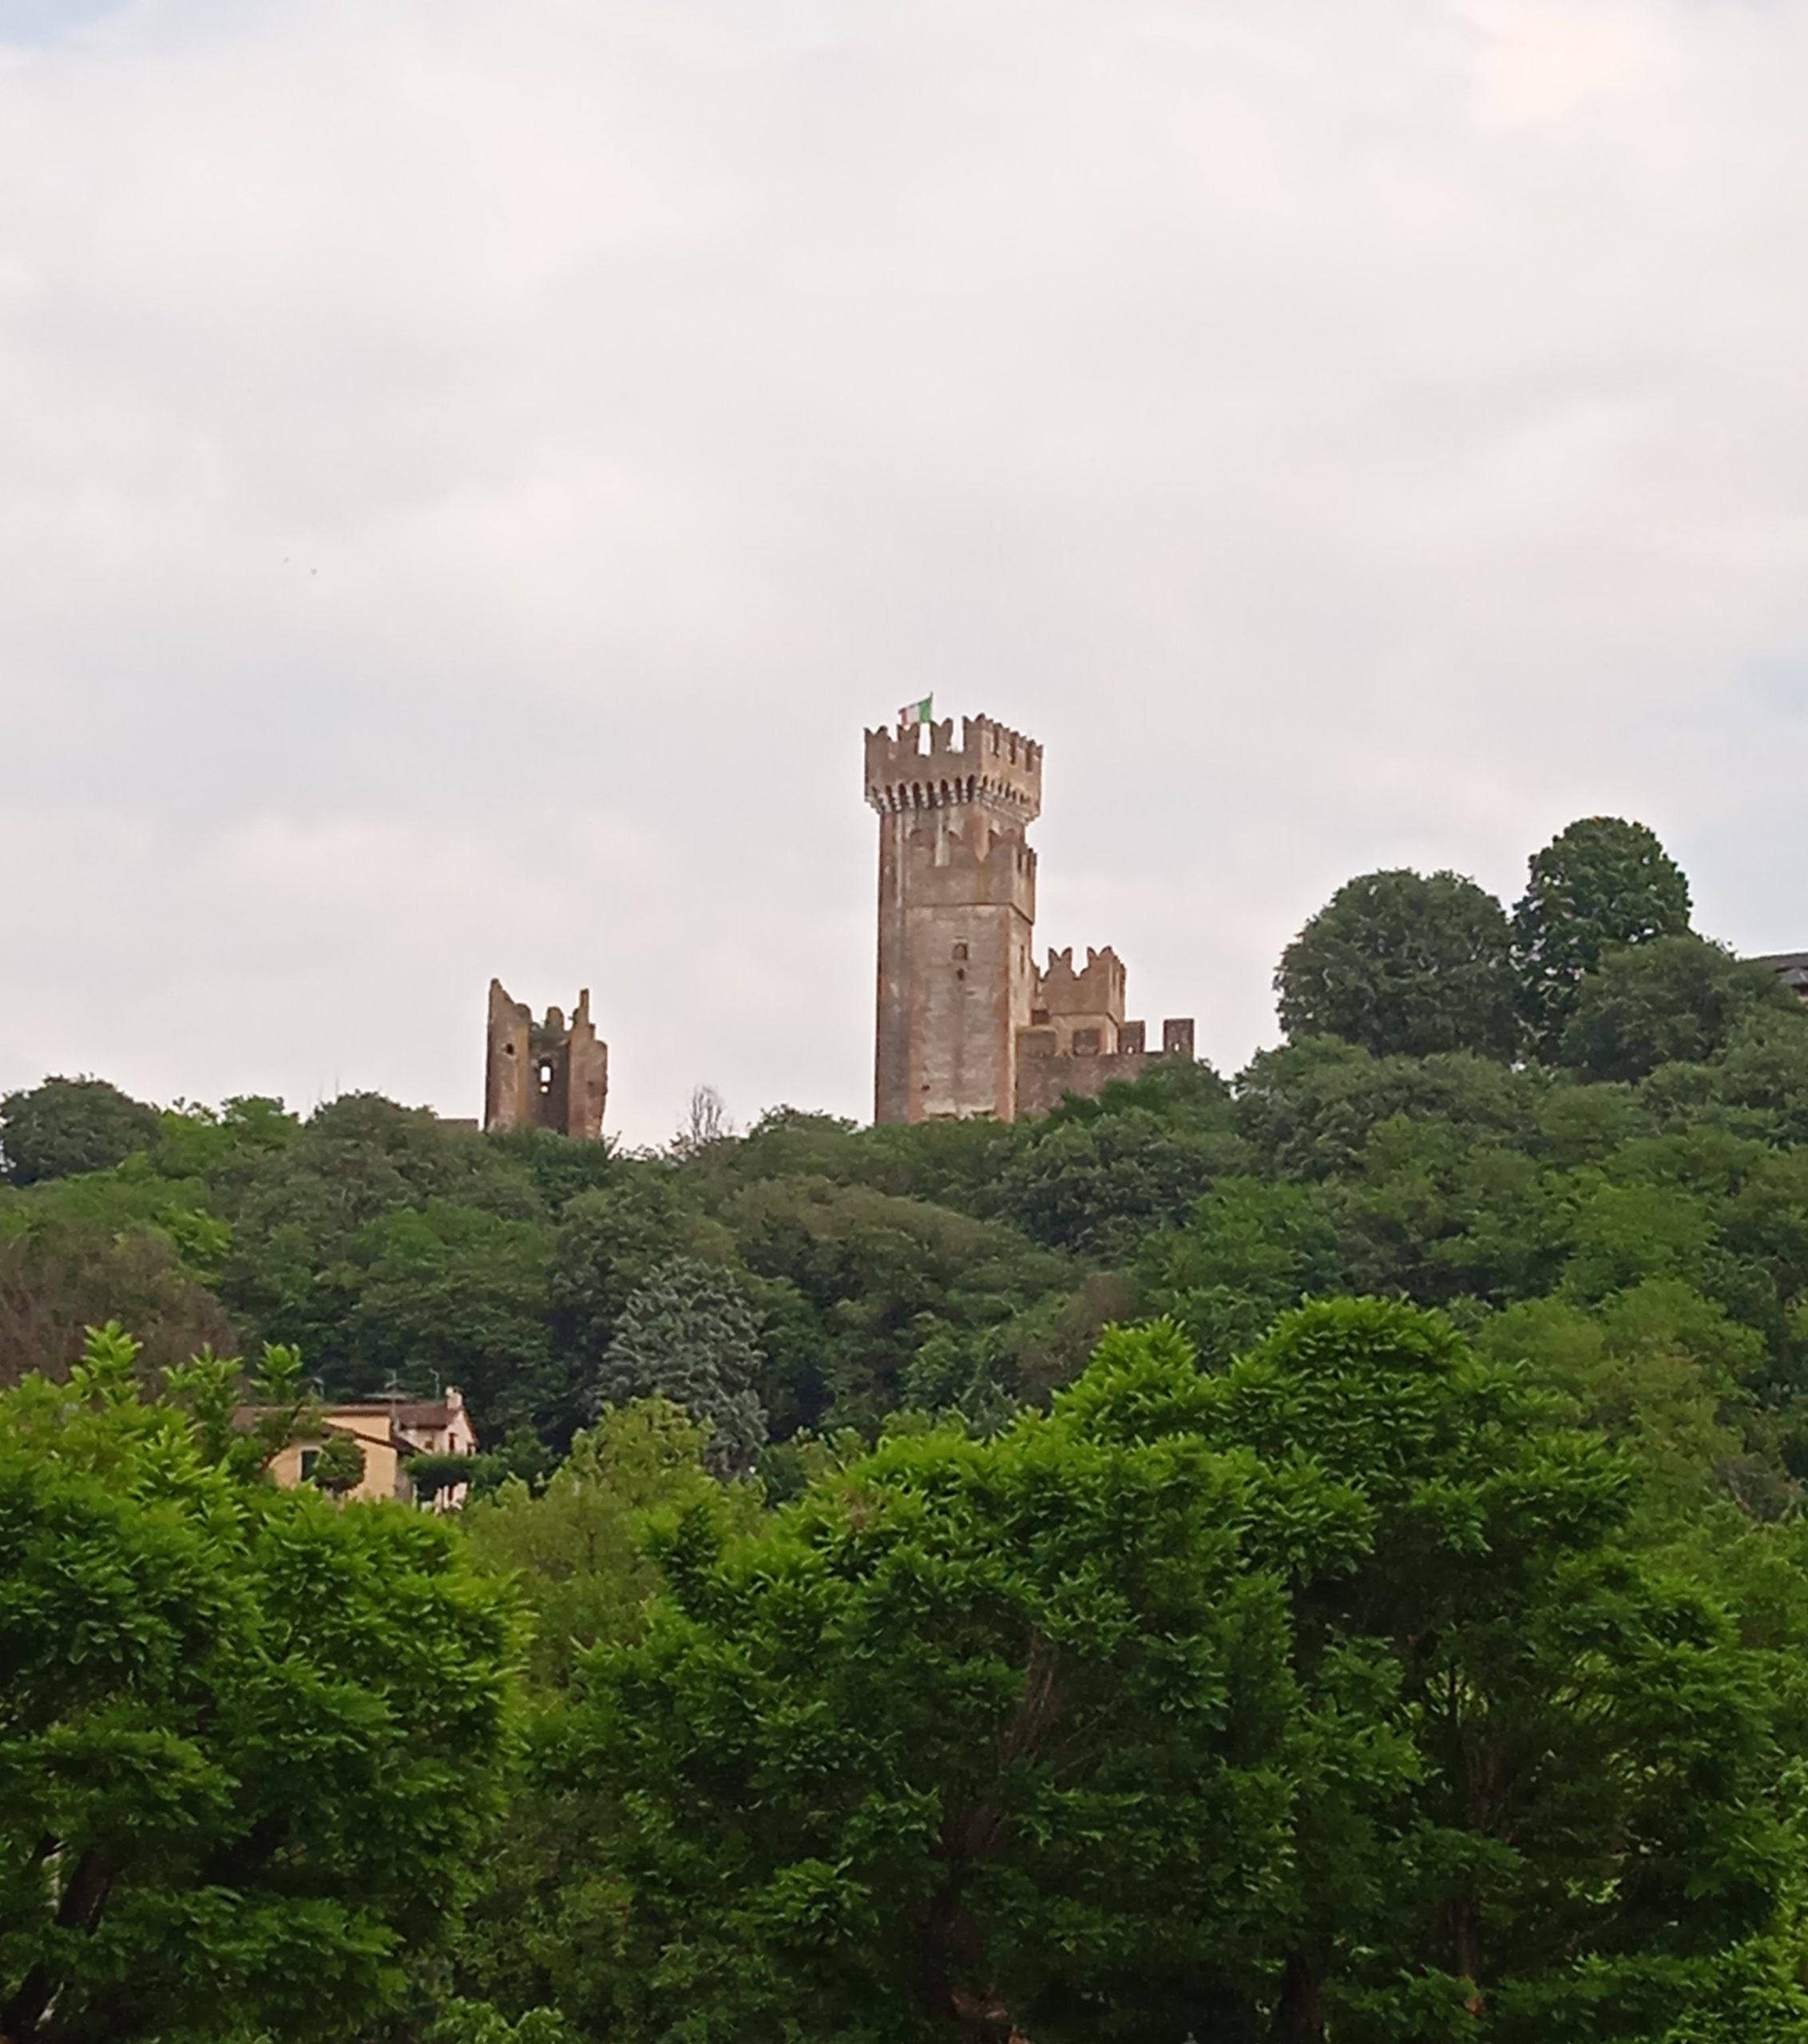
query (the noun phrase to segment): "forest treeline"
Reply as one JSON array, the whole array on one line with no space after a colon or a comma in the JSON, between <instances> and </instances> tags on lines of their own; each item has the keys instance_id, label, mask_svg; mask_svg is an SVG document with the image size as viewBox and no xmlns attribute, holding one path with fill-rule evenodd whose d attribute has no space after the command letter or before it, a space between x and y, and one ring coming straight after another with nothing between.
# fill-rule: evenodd
<instances>
[{"instance_id":1,"label":"forest treeline","mask_svg":"<svg viewBox=\"0 0 1808 2044\"><path fill-rule=\"evenodd\" d=\"M1037 1121L864 1127L791 1108L637 1155L533 1133L484 1137L371 1095L295 1115L272 1099L154 1109L96 1079L54 1079L0 1101L0 2035L13 2044L162 2037L548 2044L1328 2038L1356 2044L1806 2041L1808 1604L1808 1022L1791 993L1691 929L1686 880L1641 826L1593 818L1544 848L1513 911L1457 876L1378 873L1350 882L1299 934L1276 974L1285 1042L1231 1078L1178 1060ZM246 1357L274 1414L383 1389L462 1387L483 1437L474 1501L456 1520L271 1489L231 1417Z\"/></svg>"}]
</instances>

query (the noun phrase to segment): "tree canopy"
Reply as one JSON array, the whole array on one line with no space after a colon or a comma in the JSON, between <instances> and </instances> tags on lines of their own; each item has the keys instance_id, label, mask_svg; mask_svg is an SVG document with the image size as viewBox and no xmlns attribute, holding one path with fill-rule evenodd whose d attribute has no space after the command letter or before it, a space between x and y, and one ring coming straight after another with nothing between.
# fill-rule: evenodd
<instances>
[{"instance_id":1,"label":"tree canopy","mask_svg":"<svg viewBox=\"0 0 1808 2044\"><path fill-rule=\"evenodd\" d=\"M1473 881L1449 871L1424 876L1408 869L1370 873L1346 883L1285 950L1275 978L1281 1023L1289 1038L1333 1036L1381 1055L1426 1056L1457 1050L1505 1059L1513 1052L1517 1034L1509 927L1499 901Z\"/></svg>"},{"instance_id":2,"label":"tree canopy","mask_svg":"<svg viewBox=\"0 0 1808 2044\"><path fill-rule=\"evenodd\" d=\"M1687 881L1652 831L1643 824L1605 817L1583 819L1570 826L1531 858L1527 889L1513 911L1513 949L1521 1014L1530 1041L1540 1056L1556 1062L1584 980L1599 968L1611 951L1689 933L1692 901Z\"/></svg>"},{"instance_id":3,"label":"tree canopy","mask_svg":"<svg viewBox=\"0 0 1808 2044\"><path fill-rule=\"evenodd\" d=\"M113 1167L135 1154L148 1151L161 1131L157 1112L103 1079L53 1076L37 1086L0 1096L0 1167L10 1183L25 1186Z\"/></svg>"},{"instance_id":4,"label":"tree canopy","mask_svg":"<svg viewBox=\"0 0 1808 2044\"><path fill-rule=\"evenodd\" d=\"M756 1317L734 1285L722 1272L692 1258L676 1258L660 1266L626 1301L593 1394L599 1409L653 1396L675 1404L708 1430L709 1458L724 1472L745 1473L767 1439L767 1416L754 1385L761 1363Z\"/></svg>"},{"instance_id":5,"label":"tree canopy","mask_svg":"<svg viewBox=\"0 0 1808 2044\"><path fill-rule=\"evenodd\" d=\"M333 2040L404 1996L409 1967L439 1942L474 1872L473 1856L496 1799L504 1751L509 1634L503 1599L462 1561L454 1538L425 1516L371 1507L336 1508L315 1491L280 1492L241 1480L215 1431L232 1365L192 1365L162 1400L140 1395L131 1341L113 1329L97 1333L65 1384L34 1377L0 1398L0 2026L10 2044L108 2044L133 2038Z\"/></svg>"}]
</instances>

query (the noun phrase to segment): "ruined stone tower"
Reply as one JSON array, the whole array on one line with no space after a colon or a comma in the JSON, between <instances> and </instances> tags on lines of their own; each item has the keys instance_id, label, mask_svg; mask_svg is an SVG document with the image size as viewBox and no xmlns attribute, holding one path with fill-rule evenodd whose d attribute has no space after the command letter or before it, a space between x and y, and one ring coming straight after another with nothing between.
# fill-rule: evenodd
<instances>
[{"instance_id":1,"label":"ruined stone tower","mask_svg":"<svg viewBox=\"0 0 1808 2044\"><path fill-rule=\"evenodd\" d=\"M1111 1079L1134 1078L1150 1061L1143 1023L1125 1020L1125 969L1112 950L1088 951L1086 967L1076 972L1070 951L1050 954L1046 972L1036 970L1033 953L1037 861L1026 835L1042 804L1042 747L984 716L965 719L957 747L953 719L866 733L865 795L880 818L874 1119L881 1123L1045 1113L1069 1092L1095 1096ZM1192 1056L1191 1021L1164 1023L1162 1056Z\"/></svg>"},{"instance_id":2,"label":"ruined stone tower","mask_svg":"<svg viewBox=\"0 0 1808 2044\"><path fill-rule=\"evenodd\" d=\"M496 979L490 987L484 1127L498 1131L538 1127L573 1138L597 1139L601 1134L608 1083L608 1048L597 1037L589 1015L588 988L582 991L569 1026L557 1007L549 1008L543 1023L536 1023L528 1006L513 1000Z\"/></svg>"}]
</instances>

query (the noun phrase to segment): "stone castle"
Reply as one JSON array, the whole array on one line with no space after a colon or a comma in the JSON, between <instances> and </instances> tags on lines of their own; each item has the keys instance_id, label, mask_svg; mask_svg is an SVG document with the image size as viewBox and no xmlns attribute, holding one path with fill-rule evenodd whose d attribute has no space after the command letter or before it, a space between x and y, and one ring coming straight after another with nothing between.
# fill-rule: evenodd
<instances>
[{"instance_id":1,"label":"stone castle","mask_svg":"<svg viewBox=\"0 0 1808 2044\"><path fill-rule=\"evenodd\" d=\"M1044 970L1033 959L1037 858L1027 834L1041 806L1042 747L984 715L965 719L957 747L953 719L866 733L865 794L880 820L874 1119L881 1123L986 1116L1004 1120L1049 1112L1068 1093L1094 1097L1112 1079L1134 1078L1157 1056L1192 1056L1192 1020L1164 1021L1160 1052L1148 1049L1144 1024L1126 1019L1126 969L1112 949L1088 950L1085 967L1076 969L1072 951L1050 952Z\"/></svg>"},{"instance_id":2,"label":"stone castle","mask_svg":"<svg viewBox=\"0 0 1808 2044\"><path fill-rule=\"evenodd\" d=\"M608 1046L598 1039L590 1016L589 990L583 989L569 1025L557 1007L549 1008L544 1022L536 1022L528 1006L513 1000L498 980L491 980L489 998L484 1128L498 1131L539 1127L574 1139L601 1139L608 1086Z\"/></svg>"},{"instance_id":3,"label":"stone castle","mask_svg":"<svg viewBox=\"0 0 1808 2044\"><path fill-rule=\"evenodd\" d=\"M1095 1097L1112 1080L1136 1077L1157 1056L1192 1057L1195 1027L1190 1018L1164 1021L1160 1050L1149 1049L1144 1022L1126 1019L1126 969L1112 949L1091 950L1077 969L1071 949L1049 953L1045 969L1033 960L1037 858L1027 834L1041 806L1042 747L983 715L965 719L958 747L952 719L866 733L865 795L880 818L875 1121L886 1123L987 1116L1004 1120L1048 1113L1068 1094ZM585 990L569 1024L556 1007L540 1022L493 979L489 999L484 1128L498 1131L537 1127L580 1139L601 1138L608 1089L608 1045L597 1039Z\"/></svg>"}]
</instances>

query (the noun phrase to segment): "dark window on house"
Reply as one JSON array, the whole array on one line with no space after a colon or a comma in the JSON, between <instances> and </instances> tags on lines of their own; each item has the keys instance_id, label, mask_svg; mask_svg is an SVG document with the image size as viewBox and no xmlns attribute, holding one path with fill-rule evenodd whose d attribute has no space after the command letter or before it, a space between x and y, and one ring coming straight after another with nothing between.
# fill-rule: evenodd
<instances>
[{"instance_id":1,"label":"dark window on house","mask_svg":"<svg viewBox=\"0 0 1808 2044\"><path fill-rule=\"evenodd\" d=\"M309 1480L319 1459L321 1450L317 1447L303 1448L299 1456L299 1476L302 1481L306 1482Z\"/></svg>"}]
</instances>

